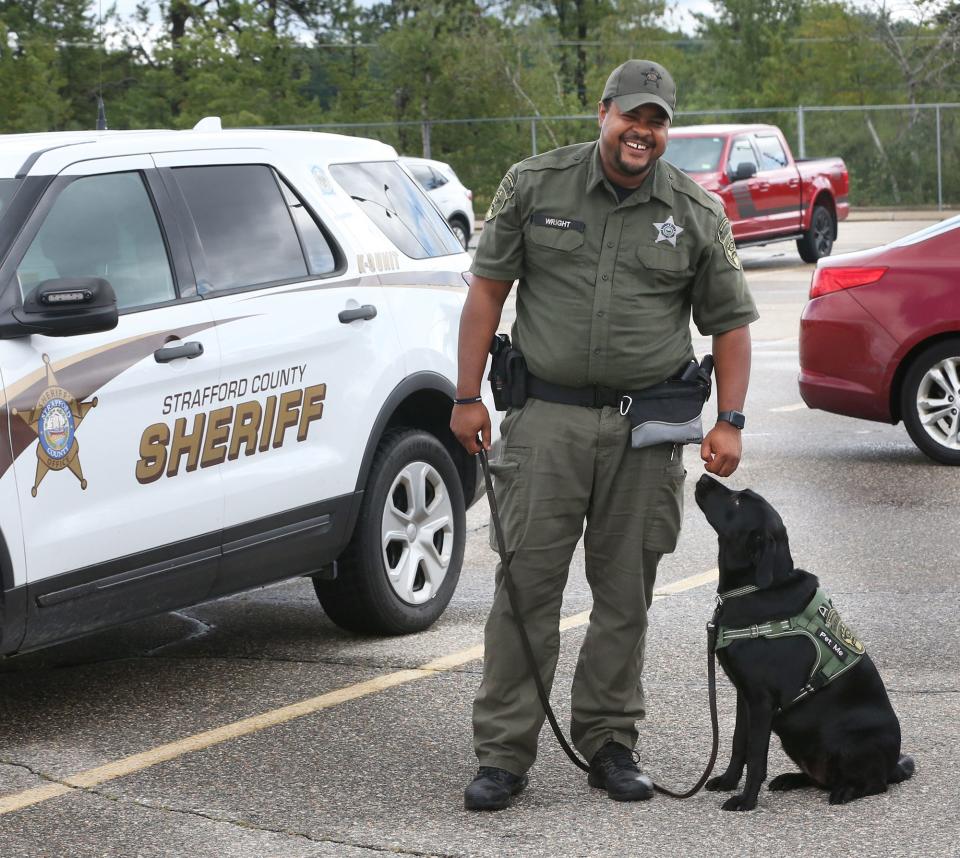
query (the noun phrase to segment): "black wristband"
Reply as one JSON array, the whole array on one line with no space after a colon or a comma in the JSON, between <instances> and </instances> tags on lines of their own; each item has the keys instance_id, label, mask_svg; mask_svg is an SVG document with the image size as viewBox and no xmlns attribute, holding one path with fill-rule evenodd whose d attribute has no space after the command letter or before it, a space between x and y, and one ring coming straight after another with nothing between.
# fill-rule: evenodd
<instances>
[{"instance_id":1,"label":"black wristband","mask_svg":"<svg viewBox=\"0 0 960 858\"><path fill-rule=\"evenodd\" d=\"M482 396L478 395L473 397L457 398L454 399L454 405L464 405L477 403L482 402Z\"/></svg>"}]
</instances>

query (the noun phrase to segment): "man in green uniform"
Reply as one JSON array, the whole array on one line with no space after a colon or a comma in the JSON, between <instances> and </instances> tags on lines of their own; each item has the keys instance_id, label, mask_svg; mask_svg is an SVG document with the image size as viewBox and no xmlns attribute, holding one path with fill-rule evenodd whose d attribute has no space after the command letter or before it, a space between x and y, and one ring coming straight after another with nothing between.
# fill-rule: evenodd
<instances>
[{"instance_id":1,"label":"man in green uniform","mask_svg":"<svg viewBox=\"0 0 960 858\"><path fill-rule=\"evenodd\" d=\"M491 203L472 268L472 281L460 324L458 393L450 428L469 452L490 448L490 418L478 396L489 345L513 282L519 280L513 342L524 355L536 388L523 407L508 411L501 426L502 454L492 466L521 613L546 687L550 689L558 656L561 600L571 558L582 533L593 607L572 685L572 742L590 763L589 783L621 801L649 799L653 786L633 760L637 720L645 715L641 678L647 620L659 559L675 549L681 522L685 472L679 451L671 443L631 450L629 421L619 408L621 397L674 376L694 357L689 330L690 313L701 334L712 335L720 419L706 435L700 450L707 472L728 477L741 457L740 427L750 368L749 324L757 318L722 205L671 164L661 161L675 104L675 84L666 69L650 61L630 60L612 71L599 106L599 139L531 157L508 170ZM474 739L480 769L465 791L465 807L476 810L501 809L525 786L544 718L498 568L496 592L486 628L484 674L474 705Z\"/></svg>"}]
</instances>

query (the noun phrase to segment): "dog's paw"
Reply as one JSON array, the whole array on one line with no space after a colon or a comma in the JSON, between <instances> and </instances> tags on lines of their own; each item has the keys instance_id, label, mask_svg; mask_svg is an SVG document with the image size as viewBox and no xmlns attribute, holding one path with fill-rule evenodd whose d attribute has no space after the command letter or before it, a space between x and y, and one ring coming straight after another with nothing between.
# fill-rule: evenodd
<instances>
[{"instance_id":1,"label":"dog's paw","mask_svg":"<svg viewBox=\"0 0 960 858\"><path fill-rule=\"evenodd\" d=\"M756 799L749 799L742 794L738 794L730 798L721 806L724 811L749 811L755 809L757 804Z\"/></svg>"},{"instance_id":2,"label":"dog's paw","mask_svg":"<svg viewBox=\"0 0 960 858\"><path fill-rule=\"evenodd\" d=\"M739 782L739 778L735 779L731 776L725 774L708 779L703 788L710 791L730 791L735 790Z\"/></svg>"}]
</instances>

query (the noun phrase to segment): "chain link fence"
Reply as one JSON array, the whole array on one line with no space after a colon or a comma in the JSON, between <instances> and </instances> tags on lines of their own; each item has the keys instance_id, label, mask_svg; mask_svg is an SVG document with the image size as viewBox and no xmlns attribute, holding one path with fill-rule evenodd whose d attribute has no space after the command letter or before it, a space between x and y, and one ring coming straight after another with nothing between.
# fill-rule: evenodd
<instances>
[{"instance_id":1,"label":"chain link fence","mask_svg":"<svg viewBox=\"0 0 960 858\"><path fill-rule=\"evenodd\" d=\"M796 158L843 157L851 176L850 202L855 206L946 209L960 204L960 102L911 105L805 106L782 108L677 112L674 124L686 126L715 123L765 123L779 126L791 144ZM339 123L282 127L321 131L345 132L378 139L409 155L415 154L451 163L463 182L474 190L478 212L484 209L508 166L538 152L597 137L597 117L591 114L560 116L522 116L401 122Z\"/></svg>"}]
</instances>

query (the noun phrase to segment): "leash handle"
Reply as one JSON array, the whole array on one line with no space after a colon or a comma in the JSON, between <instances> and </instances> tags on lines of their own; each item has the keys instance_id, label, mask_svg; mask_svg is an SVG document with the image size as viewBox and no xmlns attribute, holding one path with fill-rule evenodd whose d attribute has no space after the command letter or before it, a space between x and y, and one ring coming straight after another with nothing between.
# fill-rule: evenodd
<instances>
[{"instance_id":1,"label":"leash handle","mask_svg":"<svg viewBox=\"0 0 960 858\"><path fill-rule=\"evenodd\" d=\"M548 721L560 745L572 762L585 772L589 772L590 768L569 745L555 717L525 628L518 607L518 599L509 566L509 560L486 451L479 436L480 446L479 454L485 482L486 491L503 571L503 578L525 656L536 686L537 692ZM676 793L654 782L654 789L659 793L678 799L685 799L691 797L701 790L713 770L718 753L719 731L716 698L715 647L716 625L712 622L707 624L708 690L713 738L711 755L705 771L694 787L684 793Z\"/></svg>"}]
</instances>

